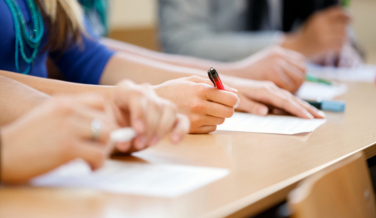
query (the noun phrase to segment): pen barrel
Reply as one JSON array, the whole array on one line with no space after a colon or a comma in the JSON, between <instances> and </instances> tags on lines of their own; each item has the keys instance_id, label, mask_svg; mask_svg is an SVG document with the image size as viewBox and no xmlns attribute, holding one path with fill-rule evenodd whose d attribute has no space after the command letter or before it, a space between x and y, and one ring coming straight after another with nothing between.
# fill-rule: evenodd
<instances>
[{"instance_id":1,"label":"pen barrel","mask_svg":"<svg viewBox=\"0 0 376 218\"><path fill-rule=\"evenodd\" d=\"M209 79L214 83L214 85L217 89L224 90L225 90L225 89L220 78L218 73L217 72L214 68L210 68L208 72Z\"/></svg>"},{"instance_id":2,"label":"pen barrel","mask_svg":"<svg viewBox=\"0 0 376 218\"><path fill-rule=\"evenodd\" d=\"M216 78L218 79L214 79L217 89L224 90L225 90L225 89L219 77Z\"/></svg>"}]
</instances>

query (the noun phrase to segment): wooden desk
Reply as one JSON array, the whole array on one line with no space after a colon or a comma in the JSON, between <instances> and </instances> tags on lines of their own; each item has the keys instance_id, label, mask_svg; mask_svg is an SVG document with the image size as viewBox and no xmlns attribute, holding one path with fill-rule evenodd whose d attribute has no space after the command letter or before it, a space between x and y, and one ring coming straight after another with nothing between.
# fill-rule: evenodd
<instances>
[{"instance_id":1,"label":"wooden desk","mask_svg":"<svg viewBox=\"0 0 376 218\"><path fill-rule=\"evenodd\" d=\"M152 149L137 154L133 157L121 158L130 161L142 161L152 163L168 163L201 166L207 166L227 168L231 170L231 174L223 179L175 199L166 199L110 194L87 190L54 189L25 187L21 188L4 188L0 190L0 217L89 217L93 218L104 217L214 217L251 215L261 211L284 199L288 193L298 181L356 151L364 150L367 158L376 155L376 88L374 84L349 84L349 92L341 98L347 101L346 113L327 113L328 122L312 133L292 136L245 133L219 132L208 135L189 135L182 144L176 147L163 143Z\"/></svg>"}]
</instances>

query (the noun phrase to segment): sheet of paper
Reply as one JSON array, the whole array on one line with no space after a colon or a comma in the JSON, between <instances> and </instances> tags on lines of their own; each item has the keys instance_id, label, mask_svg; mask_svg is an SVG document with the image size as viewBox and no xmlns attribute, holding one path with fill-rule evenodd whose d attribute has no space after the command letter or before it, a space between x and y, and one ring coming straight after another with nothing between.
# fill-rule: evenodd
<instances>
[{"instance_id":1,"label":"sheet of paper","mask_svg":"<svg viewBox=\"0 0 376 218\"><path fill-rule=\"evenodd\" d=\"M327 121L324 119L318 119L310 120L289 116L269 115L264 117L245 113L235 113L234 116L226 120L223 124L218 126L217 130L229 131L248 132L260 133L279 134L289 134L287 135L302 133L311 132Z\"/></svg>"},{"instance_id":2,"label":"sheet of paper","mask_svg":"<svg viewBox=\"0 0 376 218\"><path fill-rule=\"evenodd\" d=\"M319 78L331 80L342 81L364 82L368 82L372 83L375 82L376 76L376 66L372 65L366 65L362 66L352 69L328 67L324 67L311 64L309 65L308 66L308 74Z\"/></svg>"},{"instance_id":3,"label":"sheet of paper","mask_svg":"<svg viewBox=\"0 0 376 218\"><path fill-rule=\"evenodd\" d=\"M88 188L113 193L139 195L170 198L176 197L192 191L222 178L229 174L229 170L217 168L197 167L178 165L156 164L149 164L122 162L110 160L106 162L104 167L96 172L92 172L87 164L81 160L75 160L54 170L49 173L33 179L30 184L34 186Z\"/></svg>"},{"instance_id":4,"label":"sheet of paper","mask_svg":"<svg viewBox=\"0 0 376 218\"><path fill-rule=\"evenodd\" d=\"M311 82L304 82L296 94L299 98L306 100L318 101L321 100L330 100L347 92L347 87L345 84L341 84L331 85L331 86L323 84Z\"/></svg>"}]
</instances>

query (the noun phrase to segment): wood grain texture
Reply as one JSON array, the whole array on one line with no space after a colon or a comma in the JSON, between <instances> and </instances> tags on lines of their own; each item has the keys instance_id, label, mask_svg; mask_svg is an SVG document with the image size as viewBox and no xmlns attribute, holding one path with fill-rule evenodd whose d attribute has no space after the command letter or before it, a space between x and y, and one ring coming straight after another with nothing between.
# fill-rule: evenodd
<instances>
[{"instance_id":1,"label":"wood grain texture","mask_svg":"<svg viewBox=\"0 0 376 218\"><path fill-rule=\"evenodd\" d=\"M160 46L159 46L157 30L155 27L140 27L138 28L114 29L111 30L109 34L109 38L125 42L145 48L156 51L160 51Z\"/></svg>"},{"instance_id":2,"label":"wood grain texture","mask_svg":"<svg viewBox=\"0 0 376 218\"><path fill-rule=\"evenodd\" d=\"M360 150L364 150L366 158L376 155L376 88L374 84L354 83L349 85L349 92L340 98L346 100L347 106L345 113L327 113L327 122L312 133L292 136L233 132L217 132L207 135L190 135L178 146L172 146L167 141L163 141L157 146L142 152L137 153L132 157L116 157L121 161L135 161L151 163L163 163L187 165L217 167L230 169L230 175L211 184L175 199L169 199L124 195L108 194L90 190L57 189L22 187L4 188L0 189L0 217L35 217L176 217L220 217L232 215L236 217L255 214L286 198L288 193L294 188L299 181L323 169Z\"/></svg>"},{"instance_id":3,"label":"wood grain texture","mask_svg":"<svg viewBox=\"0 0 376 218\"><path fill-rule=\"evenodd\" d=\"M298 188L291 192L288 199L288 203L292 211L292 218L351 218L355 217L360 218L372 218L376 217L376 207L373 189L366 161L361 151L307 178L299 184Z\"/></svg>"}]
</instances>

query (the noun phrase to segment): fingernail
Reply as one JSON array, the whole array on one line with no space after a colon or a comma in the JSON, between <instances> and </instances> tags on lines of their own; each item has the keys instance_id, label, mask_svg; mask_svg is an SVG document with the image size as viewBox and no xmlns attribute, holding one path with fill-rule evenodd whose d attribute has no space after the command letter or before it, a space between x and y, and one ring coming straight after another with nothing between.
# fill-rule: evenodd
<instances>
[{"instance_id":1,"label":"fingernail","mask_svg":"<svg viewBox=\"0 0 376 218\"><path fill-rule=\"evenodd\" d=\"M147 140L145 136L140 136L142 137L137 138L136 143L136 147L139 149L143 149L145 147L146 143Z\"/></svg>"},{"instance_id":2,"label":"fingernail","mask_svg":"<svg viewBox=\"0 0 376 218\"><path fill-rule=\"evenodd\" d=\"M307 111L305 111L305 113L309 118L310 119L314 119L313 115L311 114Z\"/></svg>"},{"instance_id":3,"label":"fingernail","mask_svg":"<svg viewBox=\"0 0 376 218\"><path fill-rule=\"evenodd\" d=\"M324 118L326 117L326 114L322 111L318 110L318 114Z\"/></svg>"},{"instance_id":4,"label":"fingernail","mask_svg":"<svg viewBox=\"0 0 376 218\"><path fill-rule=\"evenodd\" d=\"M125 152L127 150L128 144L129 143L118 143L116 147L117 147L119 151Z\"/></svg>"},{"instance_id":5,"label":"fingernail","mask_svg":"<svg viewBox=\"0 0 376 218\"><path fill-rule=\"evenodd\" d=\"M268 108L264 107L260 107L258 110L259 115L267 115L268 112Z\"/></svg>"},{"instance_id":6,"label":"fingernail","mask_svg":"<svg viewBox=\"0 0 376 218\"><path fill-rule=\"evenodd\" d=\"M171 139L174 144L177 144L180 140L180 136L178 134L174 134L174 136L173 134Z\"/></svg>"},{"instance_id":7,"label":"fingernail","mask_svg":"<svg viewBox=\"0 0 376 218\"><path fill-rule=\"evenodd\" d=\"M143 121L138 119L139 120L136 120L133 122L133 126L136 132L139 133L143 133L144 131L144 125Z\"/></svg>"},{"instance_id":8,"label":"fingernail","mask_svg":"<svg viewBox=\"0 0 376 218\"><path fill-rule=\"evenodd\" d=\"M237 102L234 107L235 109L238 108L238 107L240 103L240 99L238 98Z\"/></svg>"},{"instance_id":9,"label":"fingernail","mask_svg":"<svg viewBox=\"0 0 376 218\"><path fill-rule=\"evenodd\" d=\"M150 146L152 146L158 143L160 139L159 137L155 136L155 138L154 136L150 142Z\"/></svg>"}]
</instances>

